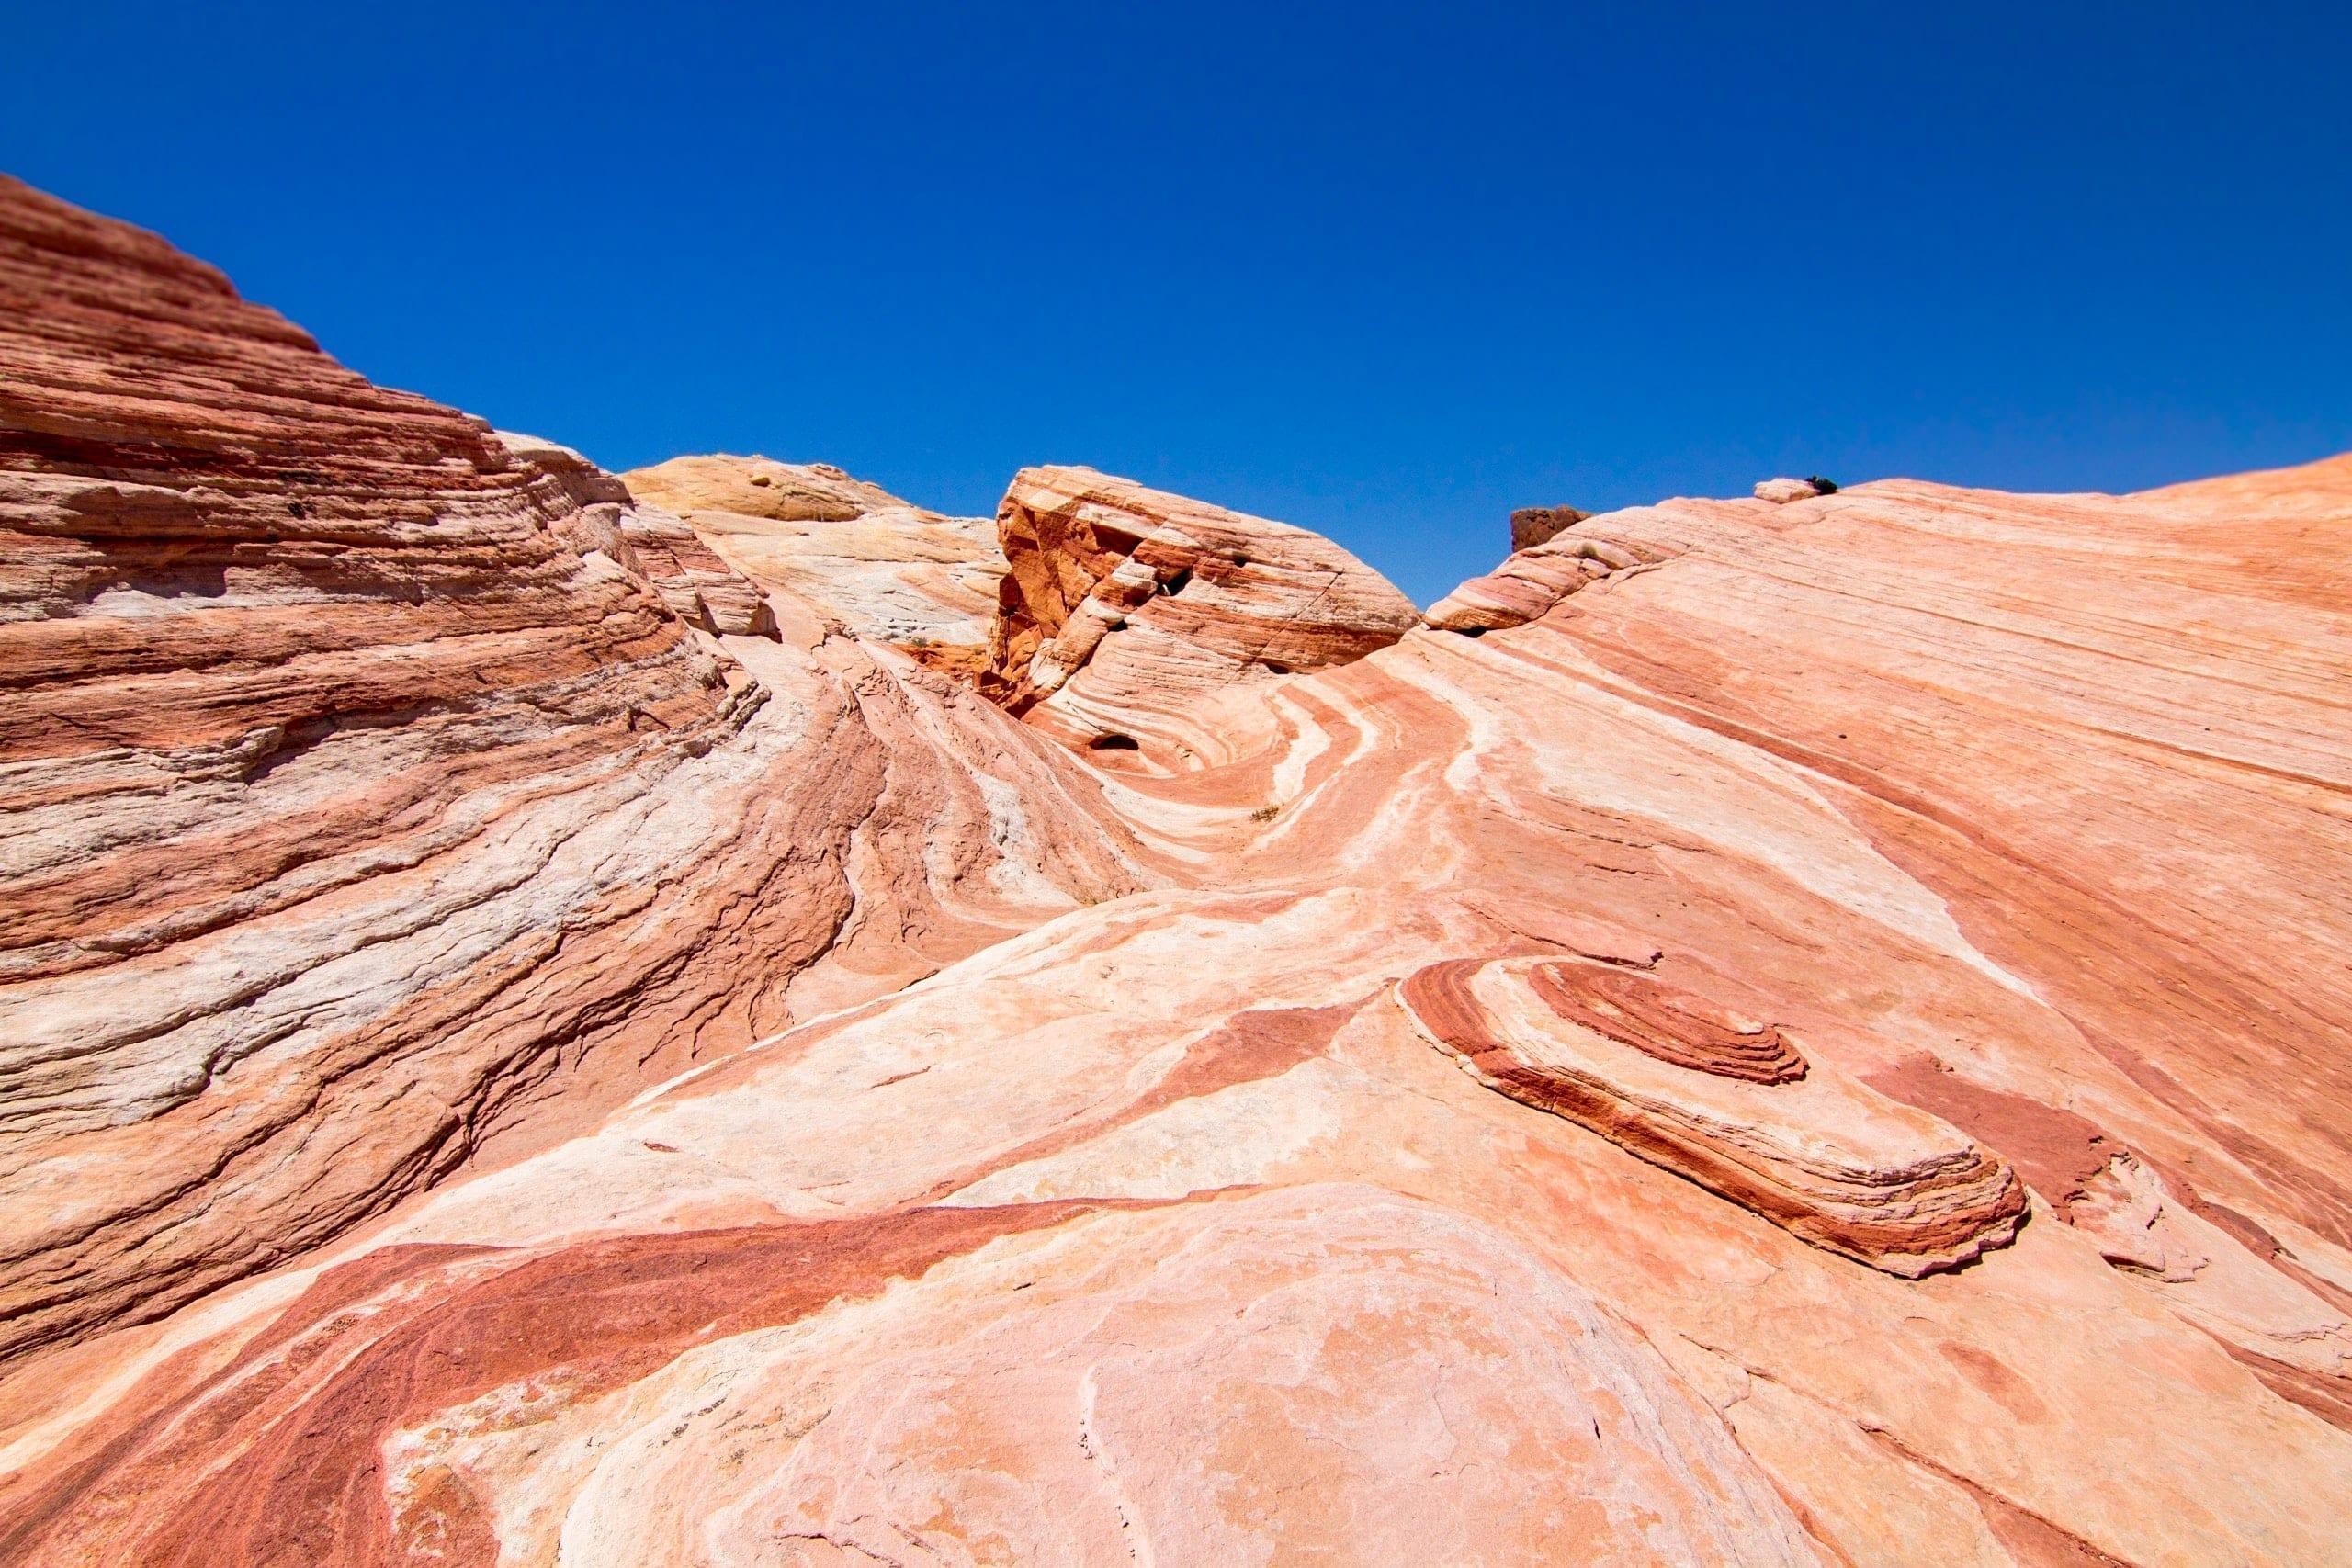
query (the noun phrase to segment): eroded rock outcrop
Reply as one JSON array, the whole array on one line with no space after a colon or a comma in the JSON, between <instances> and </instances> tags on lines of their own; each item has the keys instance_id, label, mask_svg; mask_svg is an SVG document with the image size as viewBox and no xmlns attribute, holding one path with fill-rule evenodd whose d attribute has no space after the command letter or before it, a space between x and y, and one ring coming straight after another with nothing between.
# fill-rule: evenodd
<instances>
[{"instance_id":1,"label":"eroded rock outcrop","mask_svg":"<svg viewBox=\"0 0 2352 1568\"><path fill-rule=\"evenodd\" d=\"M1161 492L1080 468L1024 468L1010 488L997 516L1007 567L982 686L1012 710L1066 739L1181 753L1187 750L1186 708L1234 684L1346 662L1394 641L1419 619L1410 603L1374 571L1335 544L1304 530Z\"/></svg>"},{"instance_id":2,"label":"eroded rock outcrop","mask_svg":"<svg viewBox=\"0 0 2352 1568\"><path fill-rule=\"evenodd\" d=\"M597 468L578 452L537 437L499 431L494 438L520 462L553 477L579 506L555 525L558 535L594 565L599 558L620 566L652 587L674 615L711 633L776 637L776 624L757 585L710 550L681 519L654 506L636 503L621 481Z\"/></svg>"},{"instance_id":3,"label":"eroded rock outcrop","mask_svg":"<svg viewBox=\"0 0 2352 1568\"><path fill-rule=\"evenodd\" d=\"M685 457L622 475L619 480L639 502L676 513L702 541L762 585L797 595L857 635L902 648L934 666L970 676L985 656L1004 563L990 519L948 517L913 505L829 465L791 465L762 457Z\"/></svg>"},{"instance_id":4,"label":"eroded rock outcrop","mask_svg":"<svg viewBox=\"0 0 2352 1568\"><path fill-rule=\"evenodd\" d=\"M0 1562L789 1562L1014 1560L1877 1562L2329 1562L2352 1557L2352 1082L2344 671L2352 667L2352 459L2134 496L2016 496L1887 481L1794 503L1681 500L1574 523L1541 548L1580 566L1472 637L1417 627L1376 590L1331 659L1278 679L1241 630L1323 625L1289 574L1240 578L1159 626L1168 692L1136 660L1071 716L1055 706L1127 659L1113 627L1021 721L807 594L763 582L775 637L707 630L577 521L603 478L502 449L463 417L360 384L159 242L10 190L0 207L3 604L9 741L0 1190L15 1340L0 1366ZM1074 478L1040 494L1012 562L999 696L1170 521L1216 510ZM1392 999L1456 958L1490 1089ZM1114 712L1159 766L1052 742ZM2030 1217L1966 1267L1907 1275L2003 1225L2020 1183Z\"/></svg>"},{"instance_id":5,"label":"eroded rock outcrop","mask_svg":"<svg viewBox=\"0 0 2352 1568\"><path fill-rule=\"evenodd\" d=\"M1591 515L1583 510L1564 506L1520 508L1513 511L1509 518L1510 547L1514 552L1529 549L1548 541L1566 528Z\"/></svg>"},{"instance_id":6,"label":"eroded rock outcrop","mask_svg":"<svg viewBox=\"0 0 2352 1568\"><path fill-rule=\"evenodd\" d=\"M1564 532L1539 545L1517 551L1493 572L1466 581L1430 608L1422 619L1434 629L1475 635L1524 624L1545 614L1563 598L1620 572L1634 570L1644 563L1642 558L1607 538Z\"/></svg>"},{"instance_id":7,"label":"eroded rock outcrop","mask_svg":"<svg viewBox=\"0 0 2352 1568\"><path fill-rule=\"evenodd\" d=\"M1398 985L1397 998L1421 1032L1489 1087L1573 1121L1816 1244L1906 1278L1957 1266L2010 1240L2025 1211L2024 1189L2008 1168L1946 1123L1826 1069L1813 1071L1776 1027L1736 1019L1652 977L1543 959L1481 964L1472 959L1419 969Z\"/></svg>"}]
</instances>

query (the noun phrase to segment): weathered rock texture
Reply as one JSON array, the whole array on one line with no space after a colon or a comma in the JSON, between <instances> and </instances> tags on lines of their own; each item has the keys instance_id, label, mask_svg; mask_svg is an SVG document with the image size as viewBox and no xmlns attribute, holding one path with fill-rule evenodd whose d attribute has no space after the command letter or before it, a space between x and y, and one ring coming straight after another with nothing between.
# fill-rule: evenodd
<instances>
[{"instance_id":1,"label":"weathered rock texture","mask_svg":"<svg viewBox=\"0 0 2352 1568\"><path fill-rule=\"evenodd\" d=\"M949 517L923 510L828 465L787 465L764 457L686 457L622 475L619 481L640 503L676 512L701 539L753 581L803 597L857 635L904 649L933 666L970 675L986 653L1005 563L989 519Z\"/></svg>"},{"instance_id":2,"label":"weathered rock texture","mask_svg":"<svg viewBox=\"0 0 2352 1568\"><path fill-rule=\"evenodd\" d=\"M1588 517L1589 513L1568 506L1518 508L1510 514L1510 538L1513 552L1528 549L1549 540L1565 528Z\"/></svg>"},{"instance_id":3,"label":"weathered rock texture","mask_svg":"<svg viewBox=\"0 0 2352 1568\"><path fill-rule=\"evenodd\" d=\"M559 536L585 558L608 559L650 585L675 616L709 633L777 637L776 621L762 597L760 587L718 557L681 519L652 505L635 503L626 486L570 448L532 436L499 431L494 438L520 461L554 476L579 508L555 525Z\"/></svg>"},{"instance_id":4,"label":"weathered rock texture","mask_svg":"<svg viewBox=\"0 0 2352 1568\"><path fill-rule=\"evenodd\" d=\"M1422 619L1432 628L1475 635L1520 625L1541 616L1565 596L1616 572L1630 570L1643 564L1644 558L1601 536L1562 533L1539 545L1514 553L1492 573L1466 581L1432 606Z\"/></svg>"},{"instance_id":5,"label":"weathered rock texture","mask_svg":"<svg viewBox=\"0 0 2352 1568\"><path fill-rule=\"evenodd\" d=\"M153 1313L316 1243L449 1171L527 1101L570 1085L638 1086L791 1022L790 986L815 961L891 985L1075 901L1135 884L1083 807L1050 829L1021 817L1050 763L968 694L878 667L854 643L762 650L761 680L703 632L775 627L753 586L574 456L363 381L198 262L8 183L0 191L0 1351Z\"/></svg>"},{"instance_id":6,"label":"weathered rock texture","mask_svg":"<svg viewBox=\"0 0 2352 1568\"><path fill-rule=\"evenodd\" d=\"M443 410L368 388L159 243L8 189L0 209L6 621L6 1122L0 1139L13 1339L0 1371L0 1562L51 1563L1153 1562L2304 1564L2352 1560L2351 899L2352 459L2131 497L2012 496L1885 482L1791 503L1683 501L1586 520L1509 565L1510 622L1427 630L1331 546L1091 476L1024 475L1006 506L1009 579L989 685L1021 718L771 585L775 637L711 633L605 545L576 546L574 481ZM1141 575L1167 587L1082 654L1062 634ZM1050 743L1118 728L1148 761Z\"/></svg>"},{"instance_id":7,"label":"weathered rock texture","mask_svg":"<svg viewBox=\"0 0 2352 1568\"><path fill-rule=\"evenodd\" d=\"M1957 1266L2012 1239L2025 1209L2024 1189L2007 1167L1944 1122L1826 1069L1814 1072L1775 1027L1734 1020L1656 980L1598 970L1581 961L1448 961L1416 972L1398 985L1397 998L1421 1032L1481 1081L1516 1100L1562 1115L1821 1246L1907 1278Z\"/></svg>"},{"instance_id":8,"label":"weathered rock texture","mask_svg":"<svg viewBox=\"0 0 2352 1568\"><path fill-rule=\"evenodd\" d=\"M1336 545L1304 530L1151 490L1083 468L1025 468L1016 477L998 513L998 530L1007 566L983 685L1011 710L1066 739L1190 761L1199 750L1185 712L1202 698L1237 684L1343 663L1393 642L1419 619L1410 603L1380 575Z\"/></svg>"}]
</instances>

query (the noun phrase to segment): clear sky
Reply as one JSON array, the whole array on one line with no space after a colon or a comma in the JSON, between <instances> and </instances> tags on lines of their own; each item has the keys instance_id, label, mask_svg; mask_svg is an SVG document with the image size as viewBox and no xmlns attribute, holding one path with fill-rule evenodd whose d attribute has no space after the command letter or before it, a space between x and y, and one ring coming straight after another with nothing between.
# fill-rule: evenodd
<instances>
[{"instance_id":1,"label":"clear sky","mask_svg":"<svg viewBox=\"0 0 2352 1568\"><path fill-rule=\"evenodd\" d=\"M2352 447L2352 6L763 6L120 5L103 0L16 0L0 32L0 165L77 202L156 228L298 321L363 373L578 446L612 468L708 449L836 462L930 506L985 513L1022 463L1075 461L1314 527L1348 543L1424 603L1498 558L1510 507L1739 492L1774 472L1918 477L2007 488L2121 490Z\"/></svg>"}]
</instances>

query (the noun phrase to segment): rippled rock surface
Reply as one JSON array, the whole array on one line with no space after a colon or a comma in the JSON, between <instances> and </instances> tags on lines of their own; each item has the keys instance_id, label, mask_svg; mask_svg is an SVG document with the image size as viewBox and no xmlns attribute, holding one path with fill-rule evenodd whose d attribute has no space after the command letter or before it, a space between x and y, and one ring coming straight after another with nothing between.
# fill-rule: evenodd
<instances>
[{"instance_id":1,"label":"rippled rock surface","mask_svg":"<svg viewBox=\"0 0 2352 1568\"><path fill-rule=\"evenodd\" d=\"M1316 536L1075 469L1025 470L998 520L1006 579L962 663L922 649L892 617L936 563L896 559L858 480L727 461L661 501L564 452L364 381L163 241L6 185L0 194L0 1562L66 1564L1124 1562L2313 1563L2352 1561L2352 458L2128 496L2022 496L1887 480L1785 501L1685 499L1574 521L1419 616L1360 561Z\"/></svg>"}]
</instances>

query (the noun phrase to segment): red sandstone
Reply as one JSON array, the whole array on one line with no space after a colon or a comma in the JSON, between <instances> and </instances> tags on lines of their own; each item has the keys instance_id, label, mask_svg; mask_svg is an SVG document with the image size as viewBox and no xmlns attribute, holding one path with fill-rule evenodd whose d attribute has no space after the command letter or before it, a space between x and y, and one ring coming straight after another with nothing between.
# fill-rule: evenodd
<instances>
[{"instance_id":1,"label":"red sandstone","mask_svg":"<svg viewBox=\"0 0 2352 1568\"><path fill-rule=\"evenodd\" d=\"M2352 1558L2351 792L2352 457L2130 496L2015 496L1899 481L1575 516L1419 616L1367 566L1317 536L1078 468L1024 469L988 536L822 467L692 458L628 476L362 379L155 236L0 183L0 1562L1660 1562L1736 1563L2326 1562Z\"/></svg>"}]
</instances>

